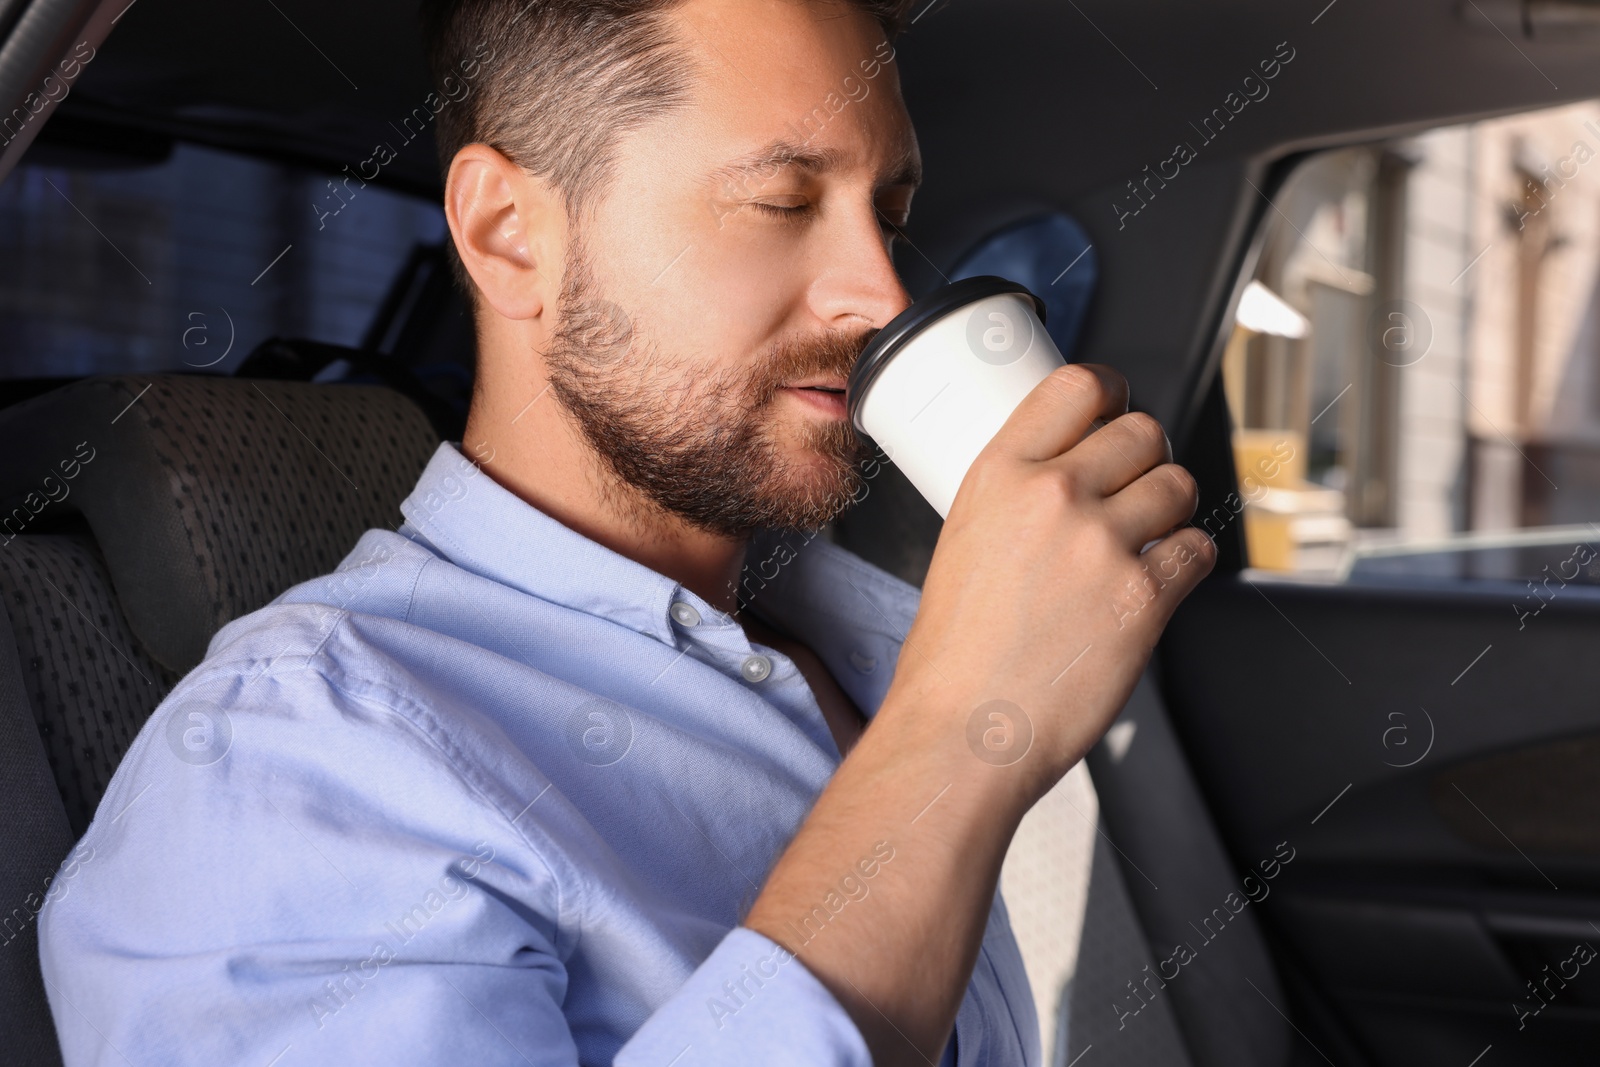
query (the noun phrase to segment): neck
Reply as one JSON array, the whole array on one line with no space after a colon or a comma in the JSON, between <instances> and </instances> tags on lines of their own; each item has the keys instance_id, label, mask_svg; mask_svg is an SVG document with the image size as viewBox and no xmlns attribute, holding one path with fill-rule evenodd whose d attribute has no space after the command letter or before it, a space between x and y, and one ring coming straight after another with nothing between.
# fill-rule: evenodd
<instances>
[{"instance_id":1,"label":"neck","mask_svg":"<svg viewBox=\"0 0 1600 1067\"><path fill-rule=\"evenodd\" d=\"M620 482L595 452L549 390L543 375L528 374L524 380L481 384L474 395L461 450L501 486L569 528L685 586L722 612L735 612L736 590L748 540L721 536L695 527L644 499L638 491Z\"/></svg>"}]
</instances>

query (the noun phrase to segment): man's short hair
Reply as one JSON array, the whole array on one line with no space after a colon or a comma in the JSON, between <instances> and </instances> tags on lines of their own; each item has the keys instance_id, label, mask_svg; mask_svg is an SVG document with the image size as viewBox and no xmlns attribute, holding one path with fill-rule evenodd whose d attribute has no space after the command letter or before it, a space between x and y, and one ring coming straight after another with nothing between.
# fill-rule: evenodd
<instances>
[{"instance_id":1,"label":"man's short hair","mask_svg":"<svg viewBox=\"0 0 1600 1067\"><path fill-rule=\"evenodd\" d=\"M606 187L621 136L684 103L689 85L688 71L667 27L667 16L685 0L421 0L423 36L436 89L451 104L439 111L435 135L443 173L462 146L480 142L492 147L530 173L548 181L563 195L568 219L577 225ZM908 0L835 0L875 18L891 41L902 30ZM458 283L475 300L475 290L452 245L447 251Z\"/></svg>"}]
</instances>

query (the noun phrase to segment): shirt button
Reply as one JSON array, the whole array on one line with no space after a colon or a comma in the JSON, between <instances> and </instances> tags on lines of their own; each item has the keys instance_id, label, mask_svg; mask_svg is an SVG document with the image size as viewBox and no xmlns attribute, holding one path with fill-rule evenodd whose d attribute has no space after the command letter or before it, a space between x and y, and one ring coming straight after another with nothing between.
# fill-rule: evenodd
<instances>
[{"instance_id":1,"label":"shirt button","mask_svg":"<svg viewBox=\"0 0 1600 1067\"><path fill-rule=\"evenodd\" d=\"M742 676L749 682L756 683L763 681L771 674L772 666L769 658L759 654L752 654L744 660L740 668Z\"/></svg>"},{"instance_id":2,"label":"shirt button","mask_svg":"<svg viewBox=\"0 0 1600 1067\"><path fill-rule=\"evenodd\" d=\"M670 615L680 625L686 627L696 627L701 621L701 615L694 606L685 602L675 602L670 609Z\"/></svg>"},{"instance_id":3,"label":"shirt button","mask_svg":"<svg viewBox=\"0 0 1600 1067\"><path fill-rule=\"evenodd\" d=\"M871 674L875 668L877 661L875 657L868 656L858 651L853 651L848 655L852 665L861 674Z\"/></svg>"}]
</instances>

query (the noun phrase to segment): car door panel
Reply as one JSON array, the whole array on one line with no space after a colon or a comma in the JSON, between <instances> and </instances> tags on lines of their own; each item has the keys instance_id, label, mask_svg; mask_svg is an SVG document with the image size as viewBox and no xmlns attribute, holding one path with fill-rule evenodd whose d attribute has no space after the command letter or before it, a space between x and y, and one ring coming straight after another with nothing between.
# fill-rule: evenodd
<instances>
[{"instance_id":1,"label":"car door panel","mask_svg":"<svg viewBox=\"0 0 1600 1067\"><path fill-rule=\"evenodd\" d=\"M1215 575L1180 608L1162 644L1167 695L1176 725L1235 856L1254 856L1287 839L1298 852L1264 909L1380 1063L1462 1063L1494 1044L1510 1062L1591 1063L1600 1020L1600 983L1576 946L1600 942L1600 684L1600 591L1573 586L1532 619L1520 620L1511 607L1527 592L1521 583L1483 582L1431 587L1323 586L1262 581L1245 572ZM1461 1044L1431 1040L1442 1032L1469 1038Z\"/></svg>"}]
</instances>

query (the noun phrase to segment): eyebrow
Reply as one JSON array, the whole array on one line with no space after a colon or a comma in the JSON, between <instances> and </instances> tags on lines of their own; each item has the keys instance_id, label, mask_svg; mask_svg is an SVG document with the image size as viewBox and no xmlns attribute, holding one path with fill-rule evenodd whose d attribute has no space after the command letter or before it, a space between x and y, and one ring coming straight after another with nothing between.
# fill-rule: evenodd
<instances>
[{"instance_id":1,"label":"eyebrow","mask_svg":"<svg viewBox=\"0 0 1600 1067\"><path fill-rule=\"evenodd\" d=\"M708 176L713 186L737 186L752 178L759 179L769 177L784 169L797 169L808 174L820 174L838 167L843 161L844 153L837 148L816 146L786 139L778 139L759 149L719 167ZM915 187L921 184L923 176L922 165L908 146L892 164L889 175L877 184L876 189L907 185Z\"/></svg>"}]
</instances>

